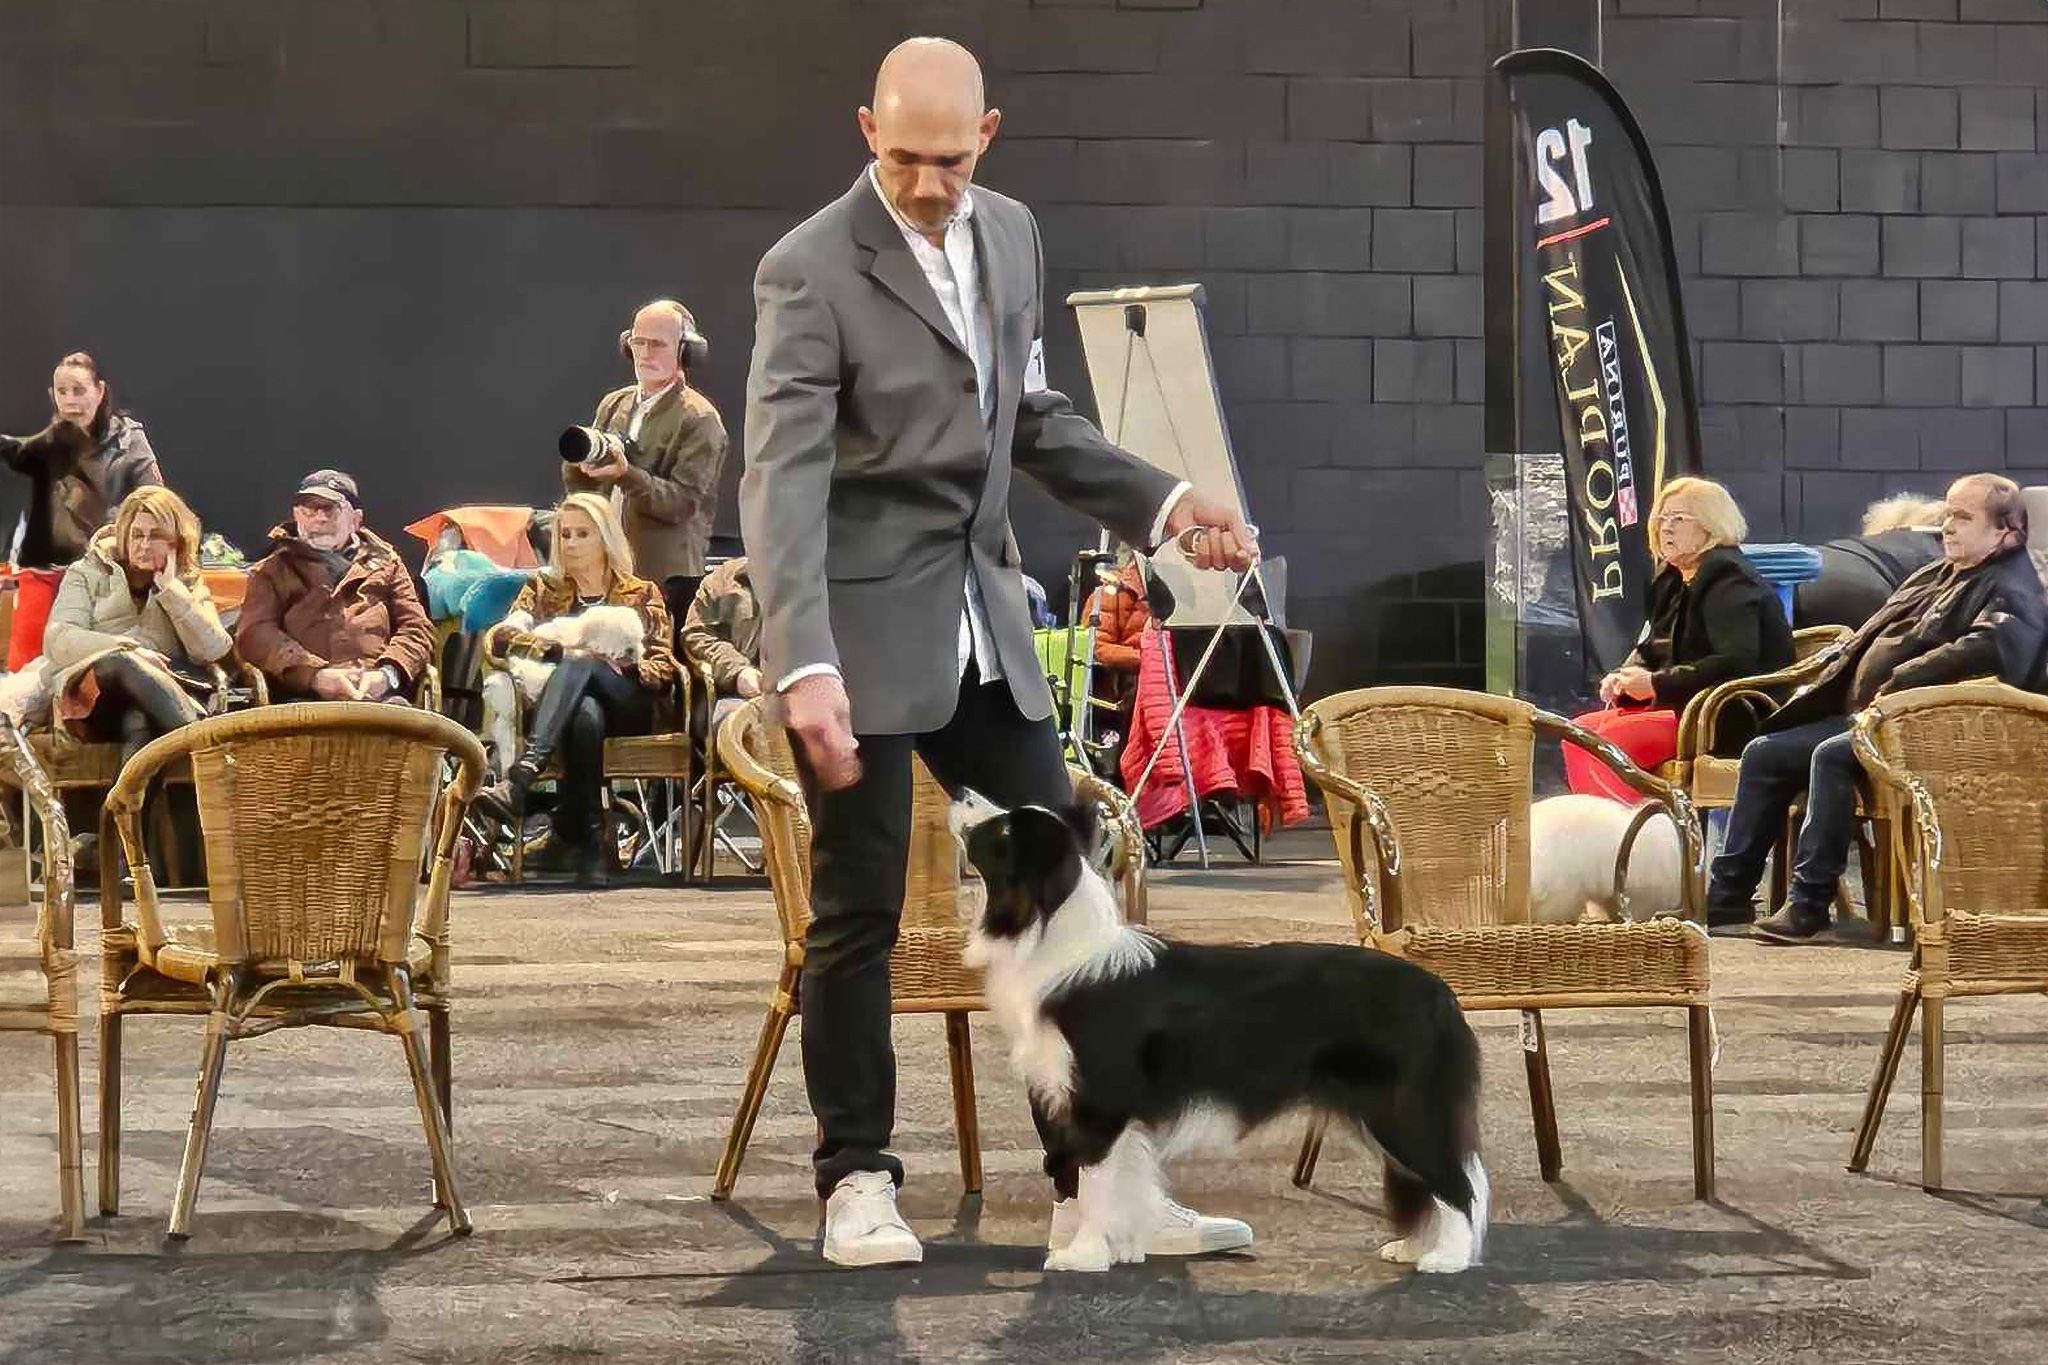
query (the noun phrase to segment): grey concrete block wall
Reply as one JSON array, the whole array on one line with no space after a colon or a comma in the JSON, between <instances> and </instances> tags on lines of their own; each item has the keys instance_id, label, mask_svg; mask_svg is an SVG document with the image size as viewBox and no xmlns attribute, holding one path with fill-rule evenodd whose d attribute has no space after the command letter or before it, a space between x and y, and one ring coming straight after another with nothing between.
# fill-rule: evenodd
<instances>
[{"instance_id":1,"label":"grey concrete block wall","mask_svg":"<svg viewBox=\"0 0 2048 1365\"><path fill-rule=\"evenodd\" d=\"M1695 219L1702 250L1697 262L1681 255L1691 303L1725 278L1739 283L1741 338L1755 348L1733 354L1695 328L1709 467L1731 472L1759 530L1812 541L1848 531L1865 500L1899 488L1938 490L1959 468L2011 468L2018 475L2047 464L2048 365L2038 349L2048 336L2048 257L2048 132L2040 91L2048 69L2048 5L2024 0L1786 0L1782 6L1730 7L1719 49L1774 38L1777 66L1760 77L1725 71L1717 82L1766 89L1781 102L1782 123L1767 150L1777 166L1776 194L1767 202L1684 204L1672 194L1681 242ZM1727 126L1663 132L1696 104L1692 57L1647 46L1621 63L1610 43L1607 68L1649 129L1661 163L1695 155L1698 142L1751 153L1756 138ZM1735 454L1725 443L1740 440L1758 448ZM1776 379L1769 349L1784 351Z\"/></svg>"},{"instance_id":2,"label":"grey concrete block wall","mask_svg":"<svg viewBox=\"0 0 2048 1365\"><path fill-rule=\"evenodd\" d=\"M850 183L864 156L852 120L881 52L907 32L945 32L981 52L1006 123L982 176L1039 211L1054 297L1083 286L1201 281L1221 389L1254 517L1291 564L1293 617L1318 632L1314 686L1480 679L1481 427L1483 0L184 0L0 1L0 298L0 429L21 430L42 417L47 365L73 345L97 351L208 520L253 547L304 467L355 468L385 530L456 500L542 501L557 491L550 435L626 377L610 343L634 302L672 292L692 303L715 346L703 383L739 436L754 262L781 232ZM1697 352L1709 463L1735 486L1763 537L1836 535L1878 491L1937 487L1957 467L2048 468L2048 3L2027 0L1604 0L1604 63L1648 130L1665 175ZM1030 568L1051 582L1090 530L1032 491L1017 513ZM1053 376L1092 408L1073 322L1056 309L1048 339ZM733 532L734 460L719 526Z\"/></svg>"}]
</instances>

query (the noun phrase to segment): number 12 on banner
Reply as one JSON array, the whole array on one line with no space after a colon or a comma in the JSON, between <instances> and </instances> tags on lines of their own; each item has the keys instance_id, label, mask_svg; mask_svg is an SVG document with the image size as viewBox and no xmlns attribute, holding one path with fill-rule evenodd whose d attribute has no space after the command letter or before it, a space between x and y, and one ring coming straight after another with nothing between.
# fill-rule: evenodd
<instances>
[{"instance_id":1,"label":"number 12 on banner","mask_svg":"<svg viewBox=\"0 0 2048 1365\"><path fill-rule=\"evenodd\" d=\"M1536 138L1537 178L1546 196L1538 208L1538 224L1548 224L1592 209L1594 201L1588 168L1587 150L1592 140L1592 131L1577 119L1570 119L1562 132L1555 128L1544 129ZM1564 161L1568 154L1572 163L1573 183L1568 184L1554 164Z\"/></svg>"}]
</instances>

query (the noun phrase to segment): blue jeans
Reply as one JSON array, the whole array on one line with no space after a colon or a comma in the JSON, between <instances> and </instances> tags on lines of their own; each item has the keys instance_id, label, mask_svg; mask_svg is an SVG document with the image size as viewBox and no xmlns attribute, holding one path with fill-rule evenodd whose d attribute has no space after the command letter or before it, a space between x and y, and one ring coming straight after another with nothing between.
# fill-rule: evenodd
<instances>
[{"instance_id":1,"label":"blue jeans","mask_svg":"<svg viewBox=\"0 0 2048 1365\"><path fill-rule=\"evenodd\" d=\"M1807 795L1806 814L1798 836L1790 881L1790 903L1805 913L1827 914L1846 864L1854 833L1861 767L1852 749L1849 717L1834 717L1753 739L1742 750L1738 781L1722 853L1713 860L1708 892L1711 904L1747 904L1753 899L1769 856L1786 821L1791 806L1803 790Z\"/></svg>"}]
</instances>

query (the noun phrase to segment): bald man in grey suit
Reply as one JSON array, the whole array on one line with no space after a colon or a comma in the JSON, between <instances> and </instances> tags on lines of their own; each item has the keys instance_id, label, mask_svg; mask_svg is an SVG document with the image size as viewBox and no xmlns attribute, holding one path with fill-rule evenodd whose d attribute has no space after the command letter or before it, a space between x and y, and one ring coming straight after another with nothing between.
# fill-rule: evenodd
<instances>
[{"instance_id":1,"label":"bald man in grey suit","mask_svg":"<svg viewBox=\"0 0 2048 1365\"><path fill-rule=\"evenodd\" d=\"M1043 379L1043 248L1035 219L1022 204L970 183L1001 118L984 104L979 67L964 49L940 39L912 39L891 52L878 73L874 106L858 115L875 160L844 195L792 231L763 258L756 276L757 335L748 392L741 517L762 617L762 667L776 712L793 733L812 827L812 910L801 995L806 1087L823 1136L813 1164L828 1216L823 1254L842 1265L917 1262L922 1248L894 1205L903 1167L890 1152L895 1092L888 961L901 913L909 837L913 752L949 790L968 786L1004 806L1072 801L1043 668L1034 648L1008 500L1014 470L1142 548L1182 534L1198 567L1245 569L1257 550L1236 514L1112 445ZM1181 1254L1245 1246L1252 1232L1236 1220L1205 1218L1170 1202L1148 1251ZM1074 1169L1040 1116L1058 1193L1050 1243L1071 1234Z\"/></svg>"}]
</instances>

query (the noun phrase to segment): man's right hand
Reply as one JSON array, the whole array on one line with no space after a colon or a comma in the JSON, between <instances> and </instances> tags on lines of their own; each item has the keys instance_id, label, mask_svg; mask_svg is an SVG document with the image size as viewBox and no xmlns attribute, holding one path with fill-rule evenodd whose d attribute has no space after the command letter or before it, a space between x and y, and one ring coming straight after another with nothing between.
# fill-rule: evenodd
<instances>
[{"instance_id":1,"label":"man's right hand","mask_svg":"<svg viewBox=\"0 0 2048 1365\"><path fill-rule=\"evenodd\" d=\"M750 667L742 670L734 684L738 695L744 698L752 698L760 696L762 689L762 676L759 669Z\"/></svg>"},{"instance_id":2,"label":"man's right hand","mask_svg":"<svg viewBox=\"0 0 2048 1365\"><path fill-rule=\"evenodd\" d=\"M850 706L842 679L835 674L814 674L798 680L781 693L787 726L801 745L819 785L828 792L850 787L860 779L861 765L851 725Z\"/></svg>"},{"instance_id":3,"label":"man's right hand","mask_svg":"<svg viewBox=\"0 0 2048 1365\"><path fill-rule=\"evenodd\" d=\"M330 665L317 671L313 680L313 690L319 698L332 701L361 700L361 695L350 670Z\"/></svg>"}]
</instances>

